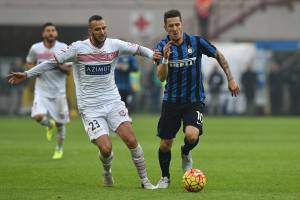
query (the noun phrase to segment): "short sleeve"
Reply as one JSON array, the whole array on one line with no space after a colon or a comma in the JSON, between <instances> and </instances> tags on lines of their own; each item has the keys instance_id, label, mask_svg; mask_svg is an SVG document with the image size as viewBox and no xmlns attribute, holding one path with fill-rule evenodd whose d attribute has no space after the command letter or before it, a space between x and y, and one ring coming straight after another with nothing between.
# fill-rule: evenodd
<instances>
[{"instance_id":1,"label":"short sleeve","mask_svg":"<svg viewBox=\"0 0 300 200\"><path fill-rule=\"evenodd\" d=\"M31 47L28 54L26 58L26 62L31 64L35 64L37 59L36 56L36 54L33 46L31 46Z\"/></svg>"},{"instance_id":2,"label":"short sleeve","mask_svg":"<svg viewBox=\"0 0 300 200\"><path fill-rule=\"evenodd\" d=\"M55 53L55 58L57 61L59 63L74 62L76 58L77 54L76 43L73 43L65 49L63 49Z\"/></svg>"},{"instance_id":3,"label":"short sleeve","mask_svg":"<svg viewBox=\"0 0 300 200\"><path fill-rule=\"evenodd\" d=\"M163 54L163 46L162 42L160 42L155 46L155 50L159 51L161 54L162 56ZM156 65L158 65L162 63L162 58L160 59L157 61L156 60Z\"/></svg>"},{"instance_id":4,"label":"short sleeve","mask_svg":"<svg viewBox=\"0 0 300 200\"><path fill-rule=\"evenodd\" d=\"M117 45L118 45L118 48L120 55L132 55L136 54L139 48L139 45L137 44L132 43L123 41L118 39L115 40Z\"/></svg>"},{"instance_id":5,"label":"short sleeve","mask_svg":"<svg viewBox=\"0 0 300 200\"><path fill-rule=\"evenodd\" d=\"M200 44L200 48L201 52L202 53L208 56L209 57L215 57L216 53L216 47L209 42L209 41L205 39L200 37L199 40Z\"/></svg>"}]
</instances>

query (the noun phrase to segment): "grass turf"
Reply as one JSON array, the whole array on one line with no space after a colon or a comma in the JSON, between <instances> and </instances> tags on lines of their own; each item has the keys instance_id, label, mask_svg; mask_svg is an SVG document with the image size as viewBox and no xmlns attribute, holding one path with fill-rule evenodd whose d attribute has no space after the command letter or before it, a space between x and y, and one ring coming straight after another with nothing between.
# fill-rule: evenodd
<instances>
[{"instance_id":1,"label":"grass turf","mask_svg":"<svg viewBox=\"0 0 300 200\"><path fill-rule=\"evenodd\" d=\"M55 144L54 140L50 143L46 141L45 129L29 118L0 118L0 199L6 200L17 199L37 199L61 200L103 199L116 200L125 199L163 199L167 200L198 199L259 200L300 199L300 137L299 118L258 118L229 117L225 118L205 118L205 133L200 140L200 145L193 150L194 167L202 169L207 177L207 184L204 190L199 193L186 193L181 184L182 172L180 166L180 146L183 140L183 133L178 134L172 149L171 176L171 187L166 190L147 191L140 189L137 174L130 158L129 152L118 136L112 136L114 153L113 172L116 184L113 188L102 187L102 172L100 163L97 156L97 150L89 141L84 131L80 120L75 120L68 124L64 155L63 160L55 161L51 159ZM144 150L148 169L149 178L156 184L160 177L160 171L157 156L159 140L155 135L158 116L135 115L133 125L139 140Z\"/></svg>"}]
</instances>

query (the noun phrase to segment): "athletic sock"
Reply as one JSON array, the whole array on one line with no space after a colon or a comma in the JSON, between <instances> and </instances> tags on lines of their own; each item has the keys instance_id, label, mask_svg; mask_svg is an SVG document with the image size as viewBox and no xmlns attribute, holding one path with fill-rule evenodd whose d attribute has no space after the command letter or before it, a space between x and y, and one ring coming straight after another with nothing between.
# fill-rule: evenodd
<instances>
[{"instance_id":1,"label":"athletic sock","mask_svg":"<svg viewBox=\"0 0 300 200\"><path fill-rule=\"evenodd\" d=\"M138 146L136 148L132 149L130 149L132 158L133 161L137 170L139 176L141 180L149 179L147 177L146 163L145 165L144 153L142 148L139 143Z\"/></svg>"},{"instance_id":2,"label":"athletic sock","mask_svg":"<svg viewBox=\"0 0 300 200\"><path fill-rule=\"evenodd\" d=\"M111 154L107 157L106 158L102 156L100 152L99 153L99 159L101 160L103 168L105 172L110 172L112 164L113 156L113 152L111 152Z\"/></svg>"},{"instance_id":3,"label":"athletic sock","mask_svg":"<svg viewBox=\"0 0 300 200\"><path fill-rule=\"evenodd\" d=\"M47 116L44 116L40 122L39 123L44 126L47 126L48 128L52 128L52 126L50 122L50 121Z\"/></svg>"},{"instance_id":4,"label":"athletic sock","mask_svg":"<svg viewBox=\"0 0 300 200\"><path fill-rule=\"evenodd\" d=\"M170 178L169 168L171 159L171 151L164 152L159 149L159 162L162 173L162 177L166 177Z\"/></svg>"},{"instance_id":5,"label":"athletic sock","mask_svg":"<svg viewBox=\"0 0 300 200\"><path fill-rule=\"evenodd\" d=\"M199 141L199 136L196 142L192 144L192 143L189 142L186 138L185 136L184 141L184 145L182 147L182 152L184 155L188 155L191 150L197 145Z\"/></svg>"},{"instance_id":6,"label":"athletic sock","mask_svg":"<svg viewBox=\"0 0 300 200\"><path fill-rule=\"evenodd\" d=\"M65 125L61 124L62 125L57 125L57 140L56 151L61 151L63 150L63 146L65 138L66 132Z\"/></svg>"}]
</instances>

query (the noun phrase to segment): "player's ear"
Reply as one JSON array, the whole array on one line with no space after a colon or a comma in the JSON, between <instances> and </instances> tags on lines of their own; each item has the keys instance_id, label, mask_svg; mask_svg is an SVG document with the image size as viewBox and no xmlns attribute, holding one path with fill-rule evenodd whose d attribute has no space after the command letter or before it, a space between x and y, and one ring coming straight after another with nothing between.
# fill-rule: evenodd
<instances>
[{"instance_id":1,"label":"player's ear","mask_svg":"<svg viewBox=\"0 0 300 200\"><path fill-rule=\"evenodd\" d=\"M168 32L167 29L166 23L164 26L165 31Z\"/></svg>"}]
</instances>

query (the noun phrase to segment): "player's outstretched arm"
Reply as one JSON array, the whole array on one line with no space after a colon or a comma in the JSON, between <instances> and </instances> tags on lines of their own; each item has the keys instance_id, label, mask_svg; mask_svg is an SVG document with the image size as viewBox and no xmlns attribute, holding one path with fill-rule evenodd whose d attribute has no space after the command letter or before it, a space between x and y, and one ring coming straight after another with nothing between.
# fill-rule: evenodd
<instances>
[{"instance_id":1,"label":"player's outstretched arm","mask_svg":"<svg viewBox=\"0 0 300 200\"><path fill-rule=\"evenodd\" d=\"M27 76L25 72L13 72L6 77L8 81L8 83L9 83L13 85L18 84L25 80L26 80Z\"/></svg>"},{"instance_id":2,"label":"player's outstretched arm","mask_svg":"<svg viewBox=\"0 0 300 200\"><path fill-rule=\"evenodd\" d=\"M139 46L138 48L138 52L137 50L136 54L141 56L146 57L153 60L154 61L159 61L157 60L161 59L161 55L159 51L152 51L152 50L148 48L143 46Z\"/></svg>"},{"instance_id":3,"label":"player's outstretched arm","mask_svg":"<svg viewBox=\"0 0 300 200\"><path fill-rule=\"evenodd\" d=\"M56 67L57 67L57 65L56 61L48 60L50 61L45 61L39 64L27 71L23 72L13 72L7 76L7 79L10 84L18 84L27 79L32 77L37 76Z\"/></svg>"},{"instance_id":4,"label":"player's outstretched arm","mask_svg":"<svg viewBox=\"0 0 300 200\"><path fill-rule=\"evenodd\" d=\"M154 51L146 47L136 44L124 41L117 39L115 40L114 40L119 47L120 55L128 54L137 55L148 58L152 60L157 61L162 58L160 52Z\"/></svg>"},{"instance_id":5,"label":"player's outstretched arm","mask_svg":"<svg viewBox=\"0 0 300 200\"><path fill-rule=\"evenodd\" d=\"M232 74L228 63L223 54L218 50L216 52L216 58L218 62L222 68L227 78L228 82L228 88L231 93L232 96L237 96L239 92L239 87L234 78Z\"/></svg>"}]
</instances>

